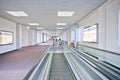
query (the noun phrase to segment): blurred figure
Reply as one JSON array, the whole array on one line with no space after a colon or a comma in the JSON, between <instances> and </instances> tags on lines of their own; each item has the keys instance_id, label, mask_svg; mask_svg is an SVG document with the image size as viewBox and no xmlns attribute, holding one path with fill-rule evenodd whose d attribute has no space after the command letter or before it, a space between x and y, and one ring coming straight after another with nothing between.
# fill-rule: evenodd
<instances>
[{"instance_id":1,"label":"blurred figure","mask_svg":"<svg viewBox=\"0 0 120 80\"><path fill-rule=\"evenodd\" d=\"M70 44L73 48L75 48L74 39Z\"/></svg>"},{"instance_id":2,"label":"blurred figure","mask_svg":"<svg viewBox=\"0 0 120 80\"><path fill-rule=\"evenodd\" d=\"M59 37L59 42L58 40L60 46L61 44L62 46L62 41Z\"/></svg>"},{"instance_id":3,"label":"blurred figure","mask_svg":"<svg viewBox=\"0 0 120 80\"><path fill-rule=\"evenodd\" d=\"M55 44L55 39L53 39L53 47Z\"/></svg>"},{"instance_id":4,"label":"blurred figure","mask_svg":"<svg viewBox=\"0 0 120 80\"><path fill-rule=\"evenodd\" d=\"M58 41L59 40L55 39L55 43L57 46L58 42Z\"/></svg>"}]
</instances>

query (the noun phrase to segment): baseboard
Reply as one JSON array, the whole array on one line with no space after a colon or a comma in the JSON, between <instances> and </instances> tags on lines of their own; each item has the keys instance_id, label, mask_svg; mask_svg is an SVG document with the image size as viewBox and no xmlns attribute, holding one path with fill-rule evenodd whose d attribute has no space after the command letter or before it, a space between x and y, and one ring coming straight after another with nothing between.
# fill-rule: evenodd
<instances>
[{"instance_id":1,"label":"baseboard","mask_svg":"<svg viewBox=\"0 0 120 80\"><path fill-rule=\"evenodd\" d=\"M3 55L14 52L19 50L20 49L16 49L14 50L3 53L0 54L1 55Z\"/></svg>"}]
</instances>

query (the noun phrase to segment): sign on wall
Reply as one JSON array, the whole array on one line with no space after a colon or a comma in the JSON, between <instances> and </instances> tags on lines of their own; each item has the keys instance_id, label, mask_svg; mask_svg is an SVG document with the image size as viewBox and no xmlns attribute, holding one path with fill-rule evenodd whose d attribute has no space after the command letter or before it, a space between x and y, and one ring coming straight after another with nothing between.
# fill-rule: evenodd
<instances>
[{"instance_id":1,"label":"sign on wall","mask_svg":"<svg viewBox=\"0 0 120 80\"><path fill-rule=\"evenodd\" d=\"M9 44L13 44L13 32L5 31L1 31L0 29L0 46Z\"/></svg>"},{"instance_id":2,"label":"sign on wall","mask_svg":"<svg viewBox=\"0 0 120 80\"><path fill-rule=\"evenodd\" d=\"M94 24L96 25L90 26L88 27L83 29L82 34L82 41L89 42L94 42L92 43L97 42L98 42L98 38L97 40L98 36L98 33L97 35L98 31L98 24Z\"/></svg>"}]
</instances>

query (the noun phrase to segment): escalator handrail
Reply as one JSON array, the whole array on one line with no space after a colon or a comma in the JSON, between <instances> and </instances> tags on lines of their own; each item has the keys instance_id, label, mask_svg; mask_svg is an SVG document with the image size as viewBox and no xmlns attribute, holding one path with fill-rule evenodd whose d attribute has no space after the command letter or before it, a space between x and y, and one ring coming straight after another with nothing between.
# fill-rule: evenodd
<instances>
[{"instance_id":1,"label":"escalator handrail","mask_svg":"<svg viewBox=\"0 0 120 80\"><path fill-rule=\"evenodd\" d=\"M91 70L94 71L100 78L104 80L108 80L108 78L98 71L99 71L92 67L92 66L96 66L90 62L91 62L84 58L84 57L81 58L78 55L73 53L73 55L75 55L78 59L82 60L83 63L86 64ZM78 74L81 75L81 73ZM84 78L81 79L84 80ZM73 62L74 65L74 62ZM81 72L81 71L78 71ZM85 61L85 60L87 60ZM91 66L91 65L93 65ZM77 69L77 70L79 70ZM85 59L85 60L84 60ZM75 65L76 66L76 65ZM78 79L79 80L79 79ZM86 79L85 80L86 80Z\"/></svg>"},{"instance_id":2,"label":"escalator handrail","mask_svg":"<svg viewBox=\"0 0 120 80\"><path fill-rule=\"evenodd\" d=\"M72 70L77 80L84 80L80 73L80 71L79 73L75 65L74 66L71 60L66 54L65 52L64 54L67 60L69 65L70 65L70 67Z\"/></svg>"},{"instance_id":3,"label":"escalator handrail","mask_svg":"<svg viewBox=\"0 0 120 80\"><path fill-rule=\"evenodd\" d=\"M68 47L72 49L72 51L78 54L78 52L76 52L76 49L74 49L70 47ZM85 52L79 51L81 53L87 56L88 58L87 54L83 53ZM97 59L92 59L95 61L97 61ZM103 64L101 64L98 62L97 64L101 65ZM116 74L118 75L120 74ZM89 58L90 58L90 57L89 56ZM105 65L103 65L103 66L104 66ZM111 69L110 70L111 72ZM118 77L119 77L120 76L118 76Z\"/></svg>"},{"instance_id":4,"label":"escalator handrail","mask_svg":"<svg viewBox=\"0 0 120 80\"><path fill-rule=\"evenodd\" d=\"M111 66L102 62L97 59L93 58L87 54L86 54L83 52L74 48L72 49L77 50L75 51L79 52L91 58L91 59L96 61L100 64L108 68L118 74L120 74L120 70L116 69L117 68L109 67Z\"/></svg>"},{"instance_id":5,"label":"escalator handrail","mask_svg":"<svg viewBox=\"0 0 120 80\"><path fill-rule=\"evenodd\" d=\"M108 53L120 56L120 53L110 51L102 49L89 46L81 44L78 45L90 48L101 51L108 52Z\"/></svg>"},{"instance_id":6,"label":"escalator handrail","mask_svg":"<svg viewBox=\"0 0 120 80\"><path fill-rule=\"evenodd\" d=\"M46 53L50 50L51 46L49 48L45 50L41 58L37 64L36 65L33 71L32 69L32 72L30 71L31 72L27 74L31 74L27 77L28 79L26 80L32 80L36 73L39 68L43 62L48 53Z\"/></svg>"}]
</instances>

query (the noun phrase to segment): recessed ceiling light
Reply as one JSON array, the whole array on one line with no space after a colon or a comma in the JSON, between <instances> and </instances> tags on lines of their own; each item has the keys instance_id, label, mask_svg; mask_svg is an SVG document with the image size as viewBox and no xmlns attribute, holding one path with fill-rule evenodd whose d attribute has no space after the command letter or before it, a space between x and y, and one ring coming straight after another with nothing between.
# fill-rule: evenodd
<instances>
[{"instance_id":1,"label":"recessed ceiling light","mask_svg":"<svg viewBox=\"0 0 120 80\"><path fill-rule=\"evenodd\" d=\"M8 13L12 15L13 16L21 17L28 16L24 11L5 11Z\"/></svg>"},{"instance_id":2,"label":"recessed ceiling light","mask_svg":"<svg viewBox=\"0 0 120 80\"><path fill-rule=\"evenodd\" d=\"M27 23L30 25L40 25L37 23Z\"/></svg>"},{"instance_id":3,"label":"recessed ceiling light","mask_svg":"<svg viewBox=\"0 0 120 80\"><path fill-rule=\"evenodd\" d=\"M57 28L55 29L64 29L61 27Z\"/></svg>"},{"instance_id":4,"label":"recessed ceiling light","mask_svg":"<svg viewBox=\"0 0 120 80\"><path fill-rule=\"evenodd\" d=\"M66 23L57 23L57 25L66 25Z\"/></svg>"},{"instance_id":5,"label":"recessed ceiling light","mask_svg":"<svg viewBox=\"0 0 120 80\"><path fill-rule=\"evenodd\" d=\"M76 12L74 11L58 11L57 14L57 16L62 17L69 17L74 16L72 15Z\"/></svg>"},{"instance_id":6,"label":"recessed ceiling light","mask_svg":"<svg viewBox=\"0 0 120 80\"><path fill-rule=\"evenodd\" d=\"M27 29L30 29L30 27L27 27Z\"/></svg>"},{"instance_id":7,"label":"recessed ceiling light","mask_svg":"<svg viewBox=\"0 0 120 80\"><path fill-rule=\"evenodd\" d=\"M36 28L39 29L45 29L41 27L42 28Z\"/></svg>"}]
</instances>

